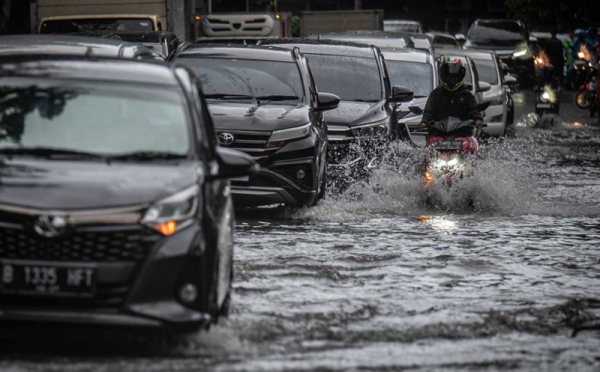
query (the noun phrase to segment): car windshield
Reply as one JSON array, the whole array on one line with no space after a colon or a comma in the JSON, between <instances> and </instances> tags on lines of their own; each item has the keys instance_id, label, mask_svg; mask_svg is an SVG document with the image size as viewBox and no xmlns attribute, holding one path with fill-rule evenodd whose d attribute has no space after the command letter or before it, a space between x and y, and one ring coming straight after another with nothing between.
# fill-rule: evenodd
<instances>
[{"instance_id":1,"label":"car windshield","mask_svg":"<svg viewBox=\"0 0 600 372\"><path fill-rule=\"evenodd\" d=\"M164 88L138 87L124 84L90 83L45 79L30 80L26 79L4 78L0 80L0 150L16 148L47 148L77 151L106 155L124 154L138 152L172 153L186 155L190 149L189 122L184 97L180 92Z\"/></svg>"},{"instance_id":2,"label":"car windshield","mask_svg":"<svg viewBox=\"0 0 600 372\"><path fill-rule=\"evenodd\" d=\"M40 34L63 34L83 32L107 30L114 31L154 31L153 22L149 19L116 19L108 18L104 19L98 18L96 19L80 19L58 20L49 20L42 22L40 30Z\"/></svg>"},{"instance_id":3,"label":"car windshield","mask_svg":"<svg viewBox=\"0 0 600 372\"><path fill-rule=\"evenodd\" d=\"M386 63L388 72L390 76L391 84L394 85L404 86L413 90L415 97L427 97L433 89L433 78L434 78L432 66L426 63L399 61L393 61L387 60Z\"/></svg>"},{"instance_id":4,"label":"car windshield","mask_svg":"<svg viewBox=\"0 0 600 372\"><path fill-rule=\"evenodd\" d=\"M455 47L459 48L460 47L456 40L448 37L440 36L436 36L434 39L434 44L445 47Z\"/></svg>"},{"instance_id":5,"label":"car windshield","mask_svg":"<svg viewBox=\"0 0 600 372\"><path fill-rule=\"evenodd\" d=\"M287 97L291 100L299 100L304 98L303 86L298 66L293 62L216 58L206 58L182 56L179 61L191 67L201 80L204 94L209 98L227 98L244 97L248 98L265 97Z\"/></svg>"},{"instance_id":6,"label":"car windshield","mask_svg":"<svg viewBox=\"0 0 600 372\"><path fill-rule=\"evenodd\" d=\"M375 59L358 57L331 55L309 54L307 57L313 74L318 86L319 91L326 92L338 95L342 100L349 101L380 101L383 96L383 87L381 81L379 68Z\"/></svg>"},{"instance_id":7,"label":"car windshield","mask_svg":"<svg viewBox=\"0 0 600 372\"><path fill-rule=\"evenodd\" d=\"M480 23L474 26L469 33L468 39L474 41L488 41L492 40L507 41L514 41L516 42L525 40L525 35L524 30L518 23L507 21L500 21L498 22L490 22Z\"/></svg>"},{"instance_id":8,"label":"car windshield","mask_svg":"<svg viewBox=\"0 0 600 372\"><path fill-rule=\"evenodd\" d=\"M479 75L480 81L486 82L492 85L498 85L498 72L495 61L490 59L482 59L472 58L475 64Z\"/></svg>"}]
</instances>

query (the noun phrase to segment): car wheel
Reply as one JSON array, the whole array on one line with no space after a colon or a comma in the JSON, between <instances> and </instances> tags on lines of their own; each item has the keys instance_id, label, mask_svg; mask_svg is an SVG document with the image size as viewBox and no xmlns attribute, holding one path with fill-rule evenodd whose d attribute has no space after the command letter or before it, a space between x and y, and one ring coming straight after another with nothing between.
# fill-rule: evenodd
<instances>
[{"instance_id":1,"label":"car wheel","mask_svg":"<svg viewBox=\"0 0 600 372\"><path fill-rule=\"evenodd\" d=\"M579 108L584 109L589 108L591 104L591 96L587 90L582 90L577 93L576 98L576 104Z\"/></svg>"}]
</instances>

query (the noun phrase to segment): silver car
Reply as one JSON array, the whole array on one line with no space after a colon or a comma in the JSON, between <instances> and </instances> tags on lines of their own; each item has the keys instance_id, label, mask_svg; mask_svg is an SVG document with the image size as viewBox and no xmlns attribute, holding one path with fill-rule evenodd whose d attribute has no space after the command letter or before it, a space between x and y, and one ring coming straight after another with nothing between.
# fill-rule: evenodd
<instances>
[{"instance_id":1,"label":"silver car","mask_svg":"<svg viewBox=\"0 0 600 372\"><path fill-rule=\"evenodd\" d=\"M423 51L407 49L387 49L383 48L382 51L385 59L385 63L392 85L397 85L404 86L413 90L414 94L413 100L403 104L398 107L399 112L397 116L399 124L406 124L410 130L414 130L422 120L422 115L415 115L407 109L411 106L417 106L423 109L432 90L438 86L438 75L434 57L430 54Z\"/></svg>"}]
</instances>

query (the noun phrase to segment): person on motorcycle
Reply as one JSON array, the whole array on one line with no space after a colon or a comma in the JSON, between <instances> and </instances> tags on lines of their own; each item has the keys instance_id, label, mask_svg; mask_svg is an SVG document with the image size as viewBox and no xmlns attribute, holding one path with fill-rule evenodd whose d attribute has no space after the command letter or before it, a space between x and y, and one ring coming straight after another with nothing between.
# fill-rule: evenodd
<instances>
[{"instance_id":1,"label":"person on motorcycle","mask_svg":"<svg viewBox=\"0 0 600 372\"><path fill-rule=\"evenodd\" d=\"M546 43L544 47L545 52L549 60L551 65L555 67L554 71L558 78L562 81L563 77L564 64L565 62L563 48L563 43L557 37L557 30L555 27L551 32L551 37Z\"/></svg>"},{"instance_id":2,"label":"person on motorcycle","mask_svg":"<svg viewBox=\"0 0 600 372\"><path fill-rule=\"evenodd\" d=\"M551 64L545 64L541 69L542 74L540 76L534 87L534 92L540 91L547 87L551 89L556 92L558 92L560 85L559 80L556 75L554 66Z\"/></svg>"},{"instance_id":3,"label":"person on motorcycle","mask_svg":"<svg viewBox=\"0 0 600 372\"><path fill-rule=\"evenodd\" d=\"M593 48L600 40L598 36L598 29L595 27L589 27L588 29L587 44L591 47Z\"/></svg>"},{"instance_id":4,"label":"person on motorcycle","mask_svg":"<svg viewBox=\"0 0 600 372\"><path fill-rule=\"evenodd\" d=\"M582 29L576 29L575 34L576 40L572 43L571 48L571 54L573 55L573 59L576 60L580 59L578 55L583 49L587 50L589 53L592 49L592 46L589 45L587 41L587 34L586 30ZM574 70L574 65L571 65L568 70L567 74L566 85L571 88L575 89L579 87L572 87Z\"/></svg>"},{"instance_id":5,"label":"person on motorcycle","mask_svg":"<svg viewBox=\"0 0 600 372\"><path fill-rule=\"evenodd\" d=\"M477 109L477 102L474 96L468 88L464 86L464 82L466 75L466 69L461 60L457 58L451 60L447 58L443 60L439 69L439 77L442 84L433 90L429 96L419 128L429 128L429 135L435 134L430 126L433 122L442 120L448 117L456 117L462 120L473 120L478 128L483 127L483 118L481 114ZM460 128L455 135L462 136L472 136L472 128Z\"/></svg>"}]
</instances>

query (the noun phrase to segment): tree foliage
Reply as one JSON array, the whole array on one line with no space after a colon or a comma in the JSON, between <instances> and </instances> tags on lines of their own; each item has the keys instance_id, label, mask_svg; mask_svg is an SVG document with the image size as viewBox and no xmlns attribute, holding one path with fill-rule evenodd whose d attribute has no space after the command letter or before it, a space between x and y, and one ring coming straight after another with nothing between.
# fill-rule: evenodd
<instances>
[{"instance_id":1,"label":"tree foliage","mask_svg":"<svg viewBox=\"0 0 600 372\"><path fill-rule=\"evenodd\" d=\"M581 0L577 1L555 0L506 0L505 3L508 17L517 18L523 21L530 30L549 31L556 26L560 33L572 31L577 28L586 28L589 26L597 26L600 22L600 16L597 11L599 7L596 0Z\"/></svg>"}]
</instances>

